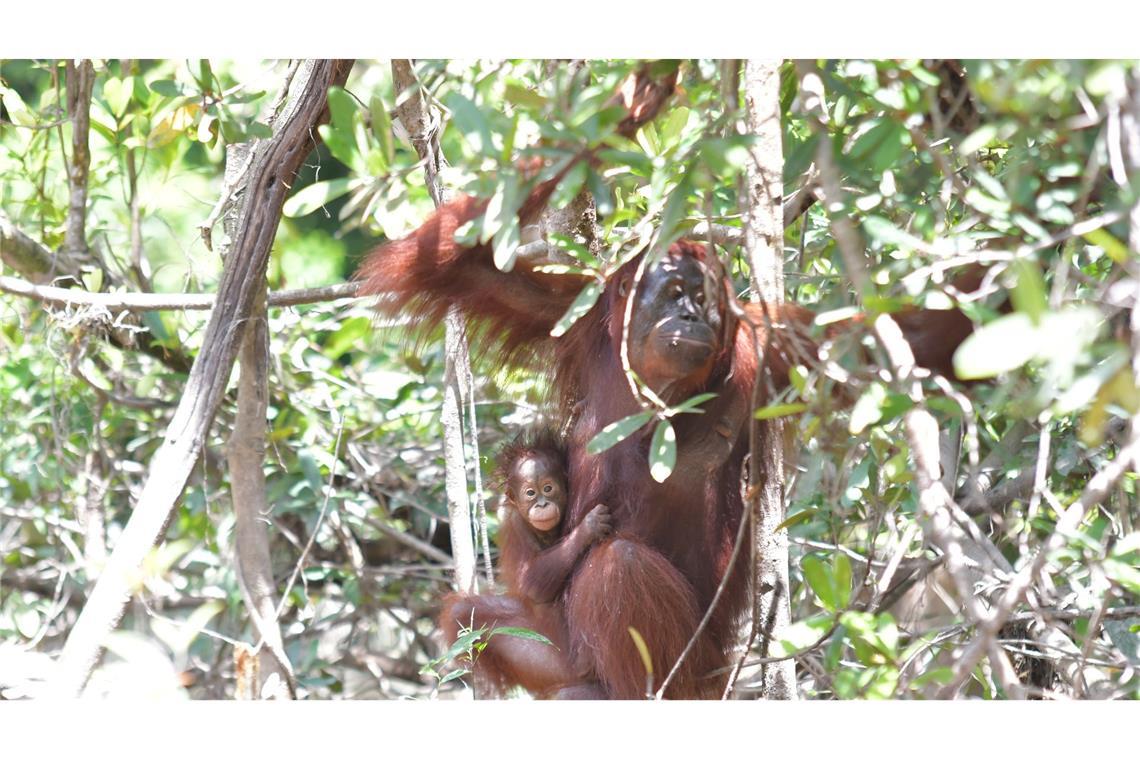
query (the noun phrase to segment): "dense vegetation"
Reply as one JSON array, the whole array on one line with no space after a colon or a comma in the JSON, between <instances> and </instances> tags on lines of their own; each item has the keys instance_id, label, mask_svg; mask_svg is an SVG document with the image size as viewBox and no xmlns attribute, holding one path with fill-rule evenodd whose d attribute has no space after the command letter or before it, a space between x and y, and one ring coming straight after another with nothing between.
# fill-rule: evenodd
<instances>
[{"instance_id":1,"label":"dense vegetation","mask_svg":"<svg viewBox=\"0 0 1140 760\"><path fill-rule=\"evenodd\" d=\"M978 593L999 598L1012 576L1045 550L1049 558L996 637L1017 678L983 658L962 693L1002 699L1018 681L1033 695L1140 696L1140 563L1135 460L1056 546L1059 518L1130 446L1137 407L1137 268L1140 120L1140 79L1130 63L1065 61L848 61L784 64L781 81L785 198L822 188L827 203L813 203L785 229L786 297L837 321L852 312L958 305L982 328L956 358L968 385L925 380L925 400L943 431L945 486L956 497L958 529L996 557L997 571L972 574ZM267 477L271 547L285 647L303 697L336 698L451 695L426 665L443 672L433 618L450 583L441 424L444 341L375 317L367 301L315 299L306 305L271 309ZM287 63L94 61L83 250L72 247L73 130L63 61L0 62L0 282L49 282L99 293L213 293L229 236L215 217L209 246L200 231L223 193L227 146L267 137ZM0 694L36 693L129 516L200 344L207 312L178 309L123 314L100 306L50 305L5 287L0 309ZM869 339L863 346L835 345L830 363L806 368L787 396L765 410L798 428L798 461L787 491L792 623L774 652L795 653L800 695L811 698L906 698L935 695L979 632L920 508L903 415L916 403L886 372L883 351ZM596 167L581 166L559 187L555 207L590 193L597 236L554 238L561 251L601 272L652 231L664 237L715 233L743 294L750 272L737 238L747 138L738 134L742 96L735 62L685 61L678 94L634 140L613 140ZM234 521L224 452L234 418L232 396L223 403L207 447L162 543L153 551L92 688L211 698L233 695L235 641L256 641L234 572ZM329 92L330 117L286 204L267 274L272 291L340 284L375 243L407 234L433 210L421 159L395 116L399 101L388 62L357 62L346 87ZM521 151L553 156L552 144L587 144L609 127L601 108L637 61L419 61L414 69L438 121L443 187L495 198L482 232L507 254L521 242L511 219L526 179L516 166ZM486 486L496 448L549 409L544 378L475 356L467 456L494 538L496 494ZM872 282L858 293L844 264L835 219L852 221ZM990 267L979 297L964 297L953 279L976 263ZM27 257L16 232L40 244L46 257ZM853 405L833 401L837 384Z\"/></svg>"}]
</instances>

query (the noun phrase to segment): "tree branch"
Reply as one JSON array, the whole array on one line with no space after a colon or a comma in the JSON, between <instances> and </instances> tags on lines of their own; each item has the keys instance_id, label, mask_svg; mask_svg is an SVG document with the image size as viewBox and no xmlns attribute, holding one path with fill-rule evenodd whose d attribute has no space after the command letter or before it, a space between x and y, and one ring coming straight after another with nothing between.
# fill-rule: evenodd
<instances>
[{"instance_id":1,"label":"tree branch","mask_svg":"<svg viewBox=\"0 0 1140 760\"><path fill-rule=\"evenodd\" d=\"M292 177L314 145L316 126L327 116L327 91L330 86L343 84L352 65L347 61L320 61L311 64L286 117L268 145L264 158L250 173L249 209L243 220L233 252L227 259L219 286L218 306L212 313L203 338L203 346L191 370L182 399L170 423L163 443L152 459L139 500L63 649L59 671L52 685L54 694L71 697L81 692L102 649L105 638L121 617L145 557L161 538L199 454L228 382L269 254Z\"/></svg>"}]
</instances>

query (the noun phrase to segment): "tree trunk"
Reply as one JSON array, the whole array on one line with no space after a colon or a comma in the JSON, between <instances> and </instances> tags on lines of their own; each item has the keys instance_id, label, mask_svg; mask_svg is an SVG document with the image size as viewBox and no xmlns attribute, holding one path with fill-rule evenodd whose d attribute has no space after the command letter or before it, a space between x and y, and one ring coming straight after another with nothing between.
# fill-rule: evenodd
<instances>
[{"instance_id":1,"label":"tree trunk","mask_svg":"<svg viewBox=\"0 0 1140 760\"><path fill-rule=\"evenodd\" d=\"M747 131L758 139L751 149L747 172L744 244L751 267L755 297L764 302L779 303L784 301L783 246L784 215L782 207L783 165L779 92L779 60L748 61L745 66L745 115ZM767 656L770 642L780 639L790 622L787 530L776 530L785 519L784 486L784 420L776 418L753 423L750 463L750 496L756 520L753 536L754 577L757 593L753 624L759 628L762 656ZM764 665L761 670L762 694L765 699L797 699L794 661L790 659ZM756 383L766 381L761 371Z\"/></svg>"}]
</instances>

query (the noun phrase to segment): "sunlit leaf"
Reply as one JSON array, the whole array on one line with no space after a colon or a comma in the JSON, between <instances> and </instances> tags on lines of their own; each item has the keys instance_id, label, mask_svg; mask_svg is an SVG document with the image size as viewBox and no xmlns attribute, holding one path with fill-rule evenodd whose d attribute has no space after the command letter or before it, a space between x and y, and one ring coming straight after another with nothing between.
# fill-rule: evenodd
<instances>
[{"instance_id":1,"label":"sunlit leaf","mask_svg":"<svg viewBox=\"0 0 1140 760\"><path fill-rule=\"evenodd\" d=\"M998 125L990 123L982 126L966 137L960 144L958 150L961 156L968 156L976 152L990 143L997 137L998 131Z\"/></svg>"},{"instance_id":2,"label":"sunlit leaf","mask_svg":"<svg viewBox=\"0 0 1140 760\"><path fill-rule=\"evenodd\" d=\"M346 177L314 183L302 189L287 200L283 207L283 215L292 218L300 217L322 207L326 204L350 191L359 181L351 177Z\"/></svg>"},{"instance_id":3,"label":"sunlit leaf","mask_svg":"<svg viewBox=\"0 0 1140 760\"><path fill-rule=\"evenodd\" d=\"M1099 247L1115 262L1119 264L1126 264L1131 256L1128 247L1105 229L1101 228L1085 233L1082 237L1089 242Z\"/></svg>"},{"instance_id":4,"label":"sunlit leaf","mask_svg":"<svg viewBox=\"0 0 1140 760\"><path fill-rule=\"evenodd\" d=\"M443 102L452 113L452 123L461 133L473 152L479 155L488 156L494 156L494 147L490 125L481 109L470 100L457 93L453 92L443 97Z\"/></svg>"},{"instance_id":5,"label":"sunlit leaf","mask_svg":"<svg viewBox=\"0 0 1140 760\"><path fill-rule=\"evenodd\" d=\"M795 403L773 404L757 409L753 415L756 420L765 420L794 415L803 412L808 408L807 404L800 402Z\"/></svg>"},{"instance_id":6,"label":"sunlit leaf","mask_svg":"<svg viewBox=\"0 0 1140 760\"><path fill-rule=\"evenodd\" d=\"M869 385L856 402L852 410L849 425L849 432L853 435L857 435L871 425L883 418L883 408L887 399L887 388L881 383L876 382Z\"/></svg>"},{"instance_id":7,"label":"sunlit leaf","mask_svg":"<svg viewBox=\"0 0 1140 760\"><path fill-rule=\"evenodd\" d=\"M636 432L654 417L654 413L650 411L646 411L628 416L605 426L599 433L595 435L587 445L587 450L589 454L595 455L605 451Z\"/></svg>"},{"instance_id":8,"label":"sunlit leaf","mask_svg":"<svg viewBox=\"0 0 1140 760\"><path fill-rule=\"evenodd\" d=\"M557 338L566 333L578 320L592 309L604 289L603 283L593 280L582 289L567 311L559 320L551 331L550 336Z\"/></svg>"},{"instance_id":9,"label":"sunlit leaf","mask_svg":"<svg viewBox=\"0 0 1140 760\"><path fill-rule=\"evenodd\" d=\"M649 461L651 478L660 483L664 482L672 472L676 463L676 433L668 419L660 421L654 433L650 446Z\"/></svg>"},{"instance_id":10,"label":"sunlit leaf","mask_svg":"<svg viewBox=\"0 0 1140 760\"><path fill-rule=\"evenodd\" d=\"M1039 324L1035 325L1027 314L1019 312L1002 316L982 326L964 341L955 353L953 360L956 375L962 379L984 379L1013 370L1036 358L1047 359L1071 355L1075 348L1086 345L1095 339L1103 318L1096 308L1085 306L1073 306L1056 312L1051 312L1043 315Z\"/></svg>"},{"instance_id":11,"label":"sunlit leaf","mask_svg":"<svg viewBox=\"0 0 1140 760\"><path fill-rule=\"evenodd\" d=\"M350 130L353 124L355 115L360 111L356 99L342 88L334 86L329 88L327 96L331 123L336 130Z\"/></svg>"},{"instance_id":12,"label":"sunlit leaf","mask_svg":"<svg viewBox=\"0 0 1140 760\"><path fill-rule=\"evenodd\" d=\"M769 655L777 657L787 657L805 649L814 644L834 625L831 614L816 616L795 622L784 630L777 641L772 642Z\"/></svg>"}]
</instances>

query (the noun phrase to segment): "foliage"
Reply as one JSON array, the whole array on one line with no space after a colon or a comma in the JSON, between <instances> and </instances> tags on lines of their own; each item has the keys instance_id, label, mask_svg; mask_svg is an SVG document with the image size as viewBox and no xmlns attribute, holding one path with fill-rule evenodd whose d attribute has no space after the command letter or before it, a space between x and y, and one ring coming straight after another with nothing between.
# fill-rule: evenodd
<instances>
[{"instance_id":1,"label":"foliage","mask_svg":"<svg viewBox=\"0 0 1140 760\"><path fill-rule=\"evenodd\" d=\"M1119 171L1119 108L1130 66L1106 61L883 61L823 61L812 78L786 63L782 81L786 197L796 191L823 144L842 173L843 198L810 207L786 232L787 297L822 313L817 330L859 308L873 313L957 304L981 327L955 359L972 383L956 397L927 380L927 399L944 429L964 438L957 485L972 477L972 461L996 460L995 488L1046 462L1042 489L973 518L1015 568L1025 564L1055 528L1059 514L1119 448L1122 428L1140 402L1131 374L1126 314L1113 294L1135 264L1125 216L1139 188ZM283 588L310 536L316 543L283 609L283 631L304 697L430 695L441 661L433 620L449 574L422 544L447 551L440 425L442 342L377 320L366 303L320 304L272 310L268 477L275 571ZM637 61L506 61L417 61L416 74L439 119L444 187L490 198L488 215L459 234L492 243L498 264L511 267L521 236L515 214L531 183L555 172L577 149L604 144L598 166L579 165L560 186L555 206L589 190L598 212L600 251L567 237L555 240L574 262L548 271L584 272L594 277L558 329L563 332L595 303L607 275L641 249L656 252L703 222L739 229L741 177L750 141L735 130L741 102L725 103L726 62L686 61L675 100L631 141L610 134L621 112L604 104ZM96 310L54 309L6 295L0 306L0 643L26 650L57 653L101 563L90 551L84 504L101 504L111 547L122 529L186 377L161 361L105 338L144 329L185 357L199 350L203 313L165 310L122 321ZM878 349L836 340L826 365L797 367L792 387L755 415L788 419L802 442L788 494L793 626L770 653L798 656L801 690L814 698L889 698L928 696L974 633L962 612L924 618L871 606L874 584L897 555L900 579L936 556L923 536L902 418L913 402L866 363ZM84 277L89 290L213 293L222 265L198 233L222 190L226 146L264 136L286 66L225 62L97 61L92 118L87 240L112 281ZM272 290L343 282L373 242L405 235L432 212L421 163L394 116L398 100L387 64L360 62L345 89L330 93L331 119L287 203L269 273ZM222 453L234 412L226 401L198 470L123 626L158 645L197 698L231 694L229 639L254 640L232 567L233 520ZM1043 603L1070 637L1119 682L1115 695L1138 696L1136 618L1112 617L1090 631L1097 610L1137 605L1136 479L1131 473L1049 561L1053 588ZM54 252L63 243L67 218L70 139L60 61L0 63L0 212ZM549 408L544 379L475 358L480 467L486 470L498 444ZM667 478L677 456L671 416L701 412L699 396L675 408L654 408L609 425L591 449L598 452L652 423L654 477ZM831 218L853 220L862 235L872 290L856 294L830 231ZM973 261L993 267L984 298L962 298L953 278ZM735 246L724 257L741 294L748 288L748 262ZM969 689L986 697L1005 696L988 671L979 668ZM1016 662L1050 657L1005 637ZM379 676L376 653L410 668ZM854 405L840 410L832 400L837 377ZM533 155L546 161L538 179L518 167ZM474 630L466 644L473 658L490 634ZM1108 217L1076 233L1074 223Z\"/></svg>"}]
</instances>

